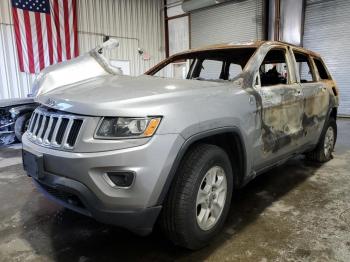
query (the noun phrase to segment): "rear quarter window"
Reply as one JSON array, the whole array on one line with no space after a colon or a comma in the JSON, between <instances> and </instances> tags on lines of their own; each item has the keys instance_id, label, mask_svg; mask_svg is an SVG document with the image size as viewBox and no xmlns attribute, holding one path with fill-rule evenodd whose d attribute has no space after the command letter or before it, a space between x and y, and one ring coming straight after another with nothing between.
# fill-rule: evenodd
<instances>
[{"instance_id":1,"label":"rear quarter window","mask_svg":"<svg viewBox=\"0 0 350 262\"><path fill-rule=\"evenodd\" d=\"M314 61L319 74L319 77L324 80L329 79L331 79L328 74L326 69L323 63L320 59L316 58L314 58Z\"/></svg>"}]
</instances>

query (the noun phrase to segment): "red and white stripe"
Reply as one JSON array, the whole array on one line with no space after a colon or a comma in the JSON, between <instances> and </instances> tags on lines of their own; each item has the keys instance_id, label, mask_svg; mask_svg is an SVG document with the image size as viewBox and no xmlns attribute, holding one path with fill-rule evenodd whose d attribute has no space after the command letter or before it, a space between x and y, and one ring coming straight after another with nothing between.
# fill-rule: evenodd
<instances>
[{"instance_id":1,"label":"red and white stripe","mask_svg":"<svg viewBox=\"0 0 350 262\"><path fill-rule=\"evenodd\" d=\"M44 68L50 65L77 57L79 54L77 28L77 5L76 0L50 0L50 14L44 13L34 12L12 7L15 37L18 53L18 58L20 71L31 73L38 73Z\"/></svg>"}]
</instances>

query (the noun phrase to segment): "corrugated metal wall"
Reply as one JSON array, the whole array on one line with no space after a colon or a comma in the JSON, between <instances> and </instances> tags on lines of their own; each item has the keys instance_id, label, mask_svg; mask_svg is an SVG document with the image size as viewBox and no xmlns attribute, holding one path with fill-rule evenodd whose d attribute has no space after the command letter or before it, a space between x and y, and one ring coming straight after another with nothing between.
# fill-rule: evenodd
<instances>
[{"instance_id":1,"label":"corrugated metal wall","mask_svg":"<svg viewBox=\"0 0 350 262\"><path fill-rule=\"evenodd\" d=\"M130 70L132 75L139 75L164 58L163 21L162 0L78 0L78 25L80 53L86 52L100 43L102 43L102 34L117 36L120 42L120 47L108 54L111 59L130 60ZM25 97L30 91L30 86L34 79L34 75L19 72L18 67L17 56L13 30L10 0L0 0L0 99L5 98ZM138 53L137 48L140 47L151 56L149 60L145 60Z\"/></svg>"},{"instance_id":2,"label":"corrugated metal wall","mask_svg":"<svg viewBox=\"0 0 350 262\"><path fill-rule=\"evenodd\" d=\"M323 57L332 75L335 79L340 90L340 101L339 114L350 116L350 69L349 65L350 57L350 32L349 28L350 22L350 1L346 0L321 1L319 0L307 0L306 4L305 23L304 36L303 43L305 47L317 52Z\"/></svg>"},{"instance_id":3,"label":"corrugated metal wall","mask_svg":"<svg viewBox=\"0 0 350 262\"><path fill-rule=\"evenodd\" d=\"M263 0L246 0L244 1L238 1L226 4L224 4L208 8L203 10L195 11L191 14L191 48L212 44L231 42L245 42L264 38L263 31L263 15L264 9Z\"/></svg>"}]
</instances>

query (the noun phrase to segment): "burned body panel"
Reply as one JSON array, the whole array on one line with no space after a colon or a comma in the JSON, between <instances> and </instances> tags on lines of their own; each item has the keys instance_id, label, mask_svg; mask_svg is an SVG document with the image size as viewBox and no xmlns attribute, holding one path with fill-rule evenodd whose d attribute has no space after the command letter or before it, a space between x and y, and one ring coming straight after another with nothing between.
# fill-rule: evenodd
<instances>
[{"instance_id":1,"label":"burned body panel","mask_svg":"<svg viewBox=\"0 0 350 262\"><path fill-rule=\"evenodd\" d=\"M275 87L271 89L262 90L258 91L262 98L263 103L262 106L262 116L263 130L262 137L264 142L264 146L263 150L265 154L269 152L275 153L277 151L281 148L288 145L292 147L291 143L293 137L297 138L303 131L302 121L301 117L304 111L302 100L296 93L294 87Z\"/></svg>"},{"instance_id":2,"label":"burned body panel","mask_svg":"<svg viewBox=\"0 0 350 262\"><path fill-rule=\"evenodd\" d=\"M256 108L252 111L250 119L255 119L254 125L256 130L253 132L254 148L252 169L258 170L264 167L268 161L272 163L279 159L289 155L302 147L304 151L309 148L313 148L317 143L326 120L332 108L338 108L338 90L327 69L326 69L330 79L326 81L321 79L313 62L311 64L311 69L315 78L313 83L302 83L300 77L293 51L300 52L312 59L313 58L320 58L320 55L312 51L282 42L267 41L257 41L252 43L240 44L224 44L195 49L172 56L168 60L175 61L178 56L182 56L193 52L203 52L217 50L243 48L248 46L257 48L256 52L247 63L242 73L232 80L234 83L246 91L249 97L249 101L255 102ZM266 55L272 49L283 49L286 53L286 62L289 66L288 71L289 78L288 85L275 85L261 88L261 83L257 83L257 77L259 74L259 69ZM149 70L146 74L152 74L159 68L165 65L168 61L163 61Z\"/></svg>"},{"instance_id":3,"label":"burned body panel","mask_svg":"<svg viewBox=\"0 0 350 262\"><path fill-rule=\"evenodd\" d=\"M312 83L301 83L297 70L292 50L297 50L312 57L320 57L316 53L300 48L277 42L270 42L262 44L247 66L245 73L241 75L239 80L242 87L253 97L256 102L257 112L259 116L256 123L256 127L262 129L257 138L261 141L259 152L255 157L256 168L258 169L266 165L266 160L274 161L282 156L291 152L301 146L307 144L312 147L317 143L330 109L338 107L338 99L336 86L334 80L320 81L314 66L312 68L317 79ZM273 48L280 49L286 49L287 55L286 61L289 65L289 82L282 85L275 85L263 87L257 81L259 73L259 68L268 52Z\"/></svg>"}]
</instances>

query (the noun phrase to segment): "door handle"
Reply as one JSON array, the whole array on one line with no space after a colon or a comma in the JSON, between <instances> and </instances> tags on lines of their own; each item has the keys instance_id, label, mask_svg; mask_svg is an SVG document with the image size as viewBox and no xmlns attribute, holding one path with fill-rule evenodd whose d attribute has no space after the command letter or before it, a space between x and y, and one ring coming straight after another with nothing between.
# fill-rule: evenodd
<instances>
[{"instance_id":1,"label":"door handle","mask_svg":"<svg viewBox=\"0 0 350 262\"><path fill-rule=\"evenodd\" d=\"M299 96L303 95L302 94L302 89L301 91L300 89L296 91L296 95Z\"/></svg>"}]
</instances>

